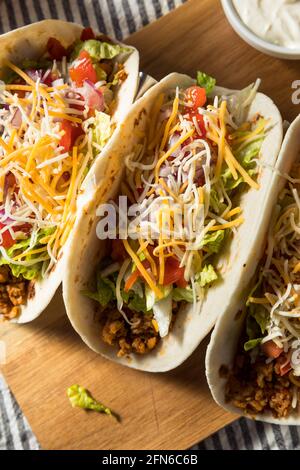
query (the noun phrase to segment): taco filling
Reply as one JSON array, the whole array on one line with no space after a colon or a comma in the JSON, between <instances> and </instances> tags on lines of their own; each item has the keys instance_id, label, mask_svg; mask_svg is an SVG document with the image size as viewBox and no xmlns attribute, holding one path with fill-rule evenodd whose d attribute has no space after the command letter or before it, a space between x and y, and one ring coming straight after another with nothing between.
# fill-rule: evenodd
<instances>
[{"instance_id":1,"label":"taco filling","mask_svg":"<svg viewBox=\"0 0 300 470\"><path fill-rule=\"evenodd\" d=\"M259 413L271 412L276 418L283 418L288 416L299 407L300 387L300 227L300 164L293 166L284 189L280 194L269 233L266 251L257 274L245 308L246 322L232 371L230 371L226 389L226 401L231 403L251 415Z\"/></svg>"},{"instance_id":2,"label":"taco filling","mask_svg":"<svg viewBox=\"0 0 300 470\"><path fill-rule=\"evenodd\" d=\"M84 29L80 39L66 49L56 38L50 38L43 56L35 61L25 59L23 63L17 64L7 61L1 71L0 96L0 318L9 319L18 317L21 308L34 293L34 282L43 279L54 268L74 222L77 196L82 183L89 169L113 133L115 126L113 117L117 90L127 76L120 55L130 53L130 49L114 44L104 37L95 37L91 28Z\"/></svg>"},{"instance_id":3,"label":"taco filling","mask_svg":"<svg viewBox=\"0 0 300 470\"><path fill-rule=\"evenodd\" d=\"M233 95L211 97L216 81L204 73L198 72L197 84L186 89L171 89L159 95L154 103L144 131L137 129L138 141L125 162L125 173L119 195L125 197L128 203L128 232L125 236L119 228L105 251L110 254L101 262L89 289L82 293L97 302L97 317L101 324L98 338L115 348L118 356L125 356L131 353L144 354L154 349L162 338L167 336L175 321L177 312L187 303L195 304L203 299L206 289L222 277L221 268L218 264L218 256L226 240L234 234L238 226L243 223L243 214L238 202L239 195L248 187L257 189L257 161L262 143L267 131L268 123L263 117L258 115L250 122L246 120L247 112L256 94L257 84ZM178 222L177 215L185 210L184 224ZM112 203L117 206L121 197Z\"/></svg>"}]
</instances>

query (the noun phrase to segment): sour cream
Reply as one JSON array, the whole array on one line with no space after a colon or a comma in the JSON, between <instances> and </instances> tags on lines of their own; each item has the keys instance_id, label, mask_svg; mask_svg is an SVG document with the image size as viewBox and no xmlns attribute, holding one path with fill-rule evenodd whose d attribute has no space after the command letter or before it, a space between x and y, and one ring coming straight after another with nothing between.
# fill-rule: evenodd
<instances>
[{"instance_id":1,"label":"sour cream","mask_svg":"<svg viewBox=\"0 0 300 470\"><path fill-rule=\"evenodd\" d=\"M271 43L291 49L295 49L300 47L300 0L233 0L234 7L245 25L254 33L259 37Z\"/></svg>"}]
</instances>

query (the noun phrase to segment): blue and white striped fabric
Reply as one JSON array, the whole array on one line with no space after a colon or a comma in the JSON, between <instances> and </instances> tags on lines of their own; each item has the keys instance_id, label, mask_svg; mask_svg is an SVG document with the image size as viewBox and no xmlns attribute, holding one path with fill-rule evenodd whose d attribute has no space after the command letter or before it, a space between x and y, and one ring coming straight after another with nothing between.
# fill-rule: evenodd
<instances>
[{"instance_id":1,"label":"blue and white striped fabric","mask_svg":"<svg viewBox=\"0 0 300 470\"><path fill-rule=\"evenodd\" d=\"M46 18L57 18L80 23L97 29L120 40L170 11L187 0L0 0L0 33ZM281 427L273 425L265 425L244 419L240 419L199 444L195 449L285 449L300 449L300 428ZM19 407L4 381L0 375L0 449L27 449L36 450L40 447Z\"/></svg>"},{"instance_id":2,"label":"blue and white striped fabric","mask_svg":"<svg viewBox=\"0 0 300 470\"><path fill-rule=\"evenodd\" d=\"M63 19L76 22L88 26L115 37L120 40L170 11L184 2L186 0L60 0L0 0L0 33L46 18Z\"/></svg>"}]
</instances>

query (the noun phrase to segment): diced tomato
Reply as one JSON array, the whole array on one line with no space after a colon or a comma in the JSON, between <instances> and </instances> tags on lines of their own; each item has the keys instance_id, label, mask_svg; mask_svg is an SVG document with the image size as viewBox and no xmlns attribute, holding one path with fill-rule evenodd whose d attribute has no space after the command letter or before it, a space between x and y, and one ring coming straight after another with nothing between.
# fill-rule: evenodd
<instances>
[{"instance_id":1,"label":"diced tomato","mask_svg":"<svg viewBox=\"0 0 300 470\"><path fill-rule=\"evenodd\" d=\"M63 47L61 43L56 39L51 37L48 39L47 46L47 50L51 59L54 60L62 60L63 56L67 56L67 51L65 47Z\"/></svg>"},{"instance_id":2,"label":"diced tomato","mask_svg":"<svg viewBox=\"0 0 300 470\"><path fill-rule=\"evenodd\" d=\"M114 239L113 241L112 239L112 245L111 258L115 261L124 261L128 256L126 251L122 240L118 239Z\"/></svg>"},{"instance_id":3,"label":"diced tomato","mask_svg":"<svg viewBox=\"0 0 300 470\"><path fill-rule=\"evenodd\" d=\"M205 126L203 115L197 112L193 112L189 113L189 119L192 121L194 121L194 117L195 118L201 133L200 132L200 135L198 131L199 137L205 137L207 132Z\"/></svg>"},{"instance_id":4,"label":"diced tomato","mask_svg":"<svg viewBox=\"0 0 300 470\"><path fill-rule=\"evenodd\" d=\"M17 95L19 99L21 99L25 98L26 94L26 91L22 90L14 90L13 93Z\"/></svg>"},{"instance_id":5,"label":"diced tomato","mask_svg":"<svg viewBox=\"0 0 300 470\"><path fill-rule=\"evenodd\" d=\"M19 232L28 233L30 232L32 227L31 224L27 223L26 223L16 226L13 227L14 232Z\"/></svg>"},{"instance_id":6,"label":"diced tomato","mask_svg":"<svg viewBox=\"0 0 300 470\"><path fill-rule=\"evenodd\" d=\"M166 262L165 266L165 270L164 279L163 285L170 285L175 283L179 287L185 288L188 284L184 278L184 268L179 266L179 261L173 257L169 257Z\"/></svg>"},{"instance_id":7,"label":"diced tomato","mask_svg":"<svg viewBox=\"0 0 300 470\"><path fill-rule=\"evenodd\" d=\"M126 282L124 288L125 292L128 292L134 285L138 279L138 278L143 277L141 273L138 268L129 276L129 277ZM150 267L150 264L148 260L144 260L142 263L142 264L146 270L147 269Z\"/></svg>"},{"instance_id":8,"label":"diced tomato","mask_svg":"<svg viewBox=\"0 0 300 470\"><path fill-rule=\"evenodd\" d=\"M10 233L7 229L6 231L5 231L0 235L2 235L2 239L1 246L2 246L6 249L10 248L15 242ZM5 224L1 223L0 224L0 230L4 228L5 226Z\"/></svg>"},{"instance_id":9,"label":"diced tomato","mask_svg":"<svg viewBox=\"0 0 300 470\"><path fill-rule=\"evenodd\" d=\"M87 51L84 50L80 52L78 59L78 64L74 67L70 68L69 73L71 79L78 87L82 87L85 80L88 80L93 83L97 83L97 75L90 56Z\"/></svg>"},{"instance_id":10,"label":"diced tomato","mask_svg":"<svg viewBox=\"0 0 300 470\"><path fill-rule=\"evenodd\" d=\"M274 359L278 358L282 353L283 351L283 349L278 347L272 340L266 342L261 345L261 348L264 354L268 357Z\"/></svg>"},{"instance_id":11,"label":"diced tomato","mask_svg":"<svg viewBox=\"0 0 300 470\"><path fill-rule=\"evenodd\" d=\"M86 27L88 28L84 28L81 34L80 39L82 41L90 40L91 39L95 39L95 35L91 27Z\"/></svg>"},{"instance_id":12,"label":"diced tomato","mask_svg":"<svg viewBox=\"0 0 300 470\"><path fill-rule=\"evenodd\" d=\"M81 126L81 125L73 123L67 120L63 120L61 123L61 130L64 131L64 135L61 137L60 144L64 149L67 153L73 147L78 137L79 137L83 134L83 130Z\"/></svg>"},{"instance_id":13,"label":"diced tomato","mask_svg":"<svg viewBox=\"0 0 300 470\"><path fill-rule=\"evenodd\" d=\"M206 90L205 89L195 85L187 89L185 93L185 97L188 104L192 106L193 111L197 111L199 107L203 107L205 104L207 100L206 94ZM188 112L192 109L190 107L186 107L186 112Z\"/></svg>"}]
</instances>

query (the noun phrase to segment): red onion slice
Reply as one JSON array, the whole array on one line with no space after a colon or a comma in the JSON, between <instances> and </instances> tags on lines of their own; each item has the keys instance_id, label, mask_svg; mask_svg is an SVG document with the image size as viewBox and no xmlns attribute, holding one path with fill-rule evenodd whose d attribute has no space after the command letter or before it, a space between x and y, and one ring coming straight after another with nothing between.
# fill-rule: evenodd
<instances>
[{"instance_id":1,"label":"red onion slice","mask_svg":"<svg viewBox=\"0 0 300 470\"><path fill-rule=\"evenodd\" d=\"M20 128L20 127L22 123L22 115L20 109L16 109L11 119L11 123L12 127L16 128L16 129Z\"/></svg>"},{"instance_id":2,"label":"red onion slice","mask_svg":"<svg viewBox=\"0 0 300 470\"><path fill-rule=\"evenodd\" d=\"M94 84L90 81L89 80L85 80L83 86L80 90L81 95L85 98L86 103L88 107L94 109L98 111L103 111L104 109L104 97L102 92L96 88Z\"/></svg>"}]
</instances>

